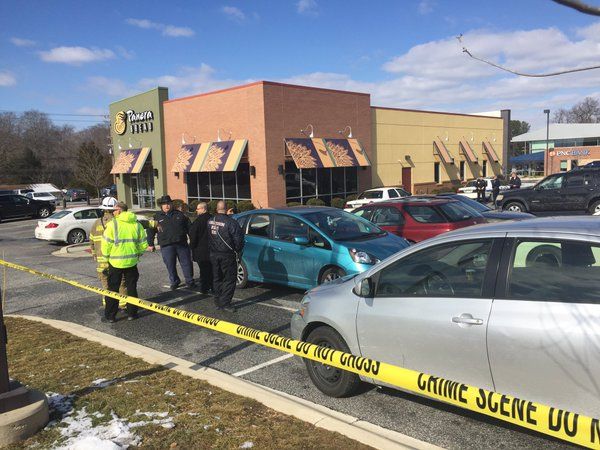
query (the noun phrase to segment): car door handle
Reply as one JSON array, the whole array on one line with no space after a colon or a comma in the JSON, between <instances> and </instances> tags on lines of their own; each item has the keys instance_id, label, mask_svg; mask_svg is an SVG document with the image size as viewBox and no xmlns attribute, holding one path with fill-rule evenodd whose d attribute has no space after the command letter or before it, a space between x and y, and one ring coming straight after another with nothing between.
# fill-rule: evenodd
<instances>
[{"instance_id":1,"label":"car door handle","mask_svg":"<svg viewBox=\"0 0 600 450\"><path fill-rule=\"evenodd\" d=\"M484 324L482 319L474 318L473 317L469 315L464 314L462 315L457 317L453 317L452 320L453 323L461 324L474 325L480 325Z\"/></svg>"}]
</instances>

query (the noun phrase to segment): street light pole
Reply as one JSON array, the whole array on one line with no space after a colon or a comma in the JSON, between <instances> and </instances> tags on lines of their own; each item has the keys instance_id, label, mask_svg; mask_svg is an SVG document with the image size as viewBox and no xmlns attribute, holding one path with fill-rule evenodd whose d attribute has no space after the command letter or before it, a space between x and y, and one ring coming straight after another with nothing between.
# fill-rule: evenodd
<instances>
[{"instance_id":1,"label":"street light pole","mask_svg":"<svg viewBox=\"0 0 600 450\"><path fill-rule=\"evenodd\" d=\"M544 113L545 113L547 117L546 138L546 145L545 156L548 163L547 165L550 165L549 148L549 120L550 110L545 108ZM545 167L545 172L548 173L548 167Z\"/></svg>"}]
</instances>

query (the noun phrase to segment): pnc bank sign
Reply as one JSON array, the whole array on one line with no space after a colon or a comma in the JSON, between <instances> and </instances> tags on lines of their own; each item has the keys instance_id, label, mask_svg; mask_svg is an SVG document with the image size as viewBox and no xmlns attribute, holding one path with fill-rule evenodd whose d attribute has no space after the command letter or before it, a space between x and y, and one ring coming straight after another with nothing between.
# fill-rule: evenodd
<instances>
[{"instance_id":1,"label":"pnc bank sign","mask_svg":"<svg viewBox=\"0 0 600 450\"><path fill-rule=\"evenodd\" d=\"M153 123L154 119L154 111L148 110L141 112L136 112L133 110L128 110L126 111L120 111L115 114L113 128L116 134L123 135L127 130L129 128L130 133L134 134L150 132L154 129Z\"/></svg>"}]
</instances>

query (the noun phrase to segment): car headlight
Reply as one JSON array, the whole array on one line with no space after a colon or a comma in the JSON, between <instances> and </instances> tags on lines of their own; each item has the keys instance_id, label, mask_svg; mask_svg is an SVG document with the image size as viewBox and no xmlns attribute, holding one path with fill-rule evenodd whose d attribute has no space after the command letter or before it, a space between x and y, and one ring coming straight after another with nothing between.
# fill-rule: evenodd
<instances>
[{"instance_id":1,"label":"car headlight","mask_svg":"<svg viewBox=\"0 0 600 450\"><path fill-rule=\"evenodd\" d=\"M381 261L374 256L364 251L359 250L352 248L348 250L354 262L364 264L375 264Z\"/></svg>"},{"instance_id":2,"label":"car headlight","mask_svg":"<svg viewBox=\"0 0 600 450\"><path fill-rule=\"evenodd\" d=\"M496 199L498 201L502 200L504 197L504 195L503 194L499 194Z\"/></svg>"},{"instance_id":3,"label":"car headlight","mask_svg":"<svg viewBox=\"0 0 600 450\"><path fill-rule=\"evenodd\" d=\"M310 298L309 296L305 296L302 300L300 304L300 306L298 312L303 319L308 312L308 310L310 303Z\"/></svg>"}]
</instances>

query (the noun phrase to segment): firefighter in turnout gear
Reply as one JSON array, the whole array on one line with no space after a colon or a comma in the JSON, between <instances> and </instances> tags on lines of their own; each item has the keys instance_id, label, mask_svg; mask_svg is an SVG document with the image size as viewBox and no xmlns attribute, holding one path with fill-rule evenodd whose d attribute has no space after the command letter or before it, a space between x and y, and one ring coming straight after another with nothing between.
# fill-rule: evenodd
<instances>
[{"instance_id":1,"label":"firefighter in turnout gear","mask_svg":"<svg viewBox=\"0 0 600 450\"><path fill-rule=\"evenodd\" d=\"M113 211L113 207L103 206L99 209L105 210L103 216L97 219L94 223L90 232L89 241L90 239L91 253L93 258L96 262L97 266L97 273L103 289L108 289L108 259L102 254L101 247L102 236L108 223L114 218ZM118 290L120 294L126 295L126 289L125 282L123 279ZM126 307L126 302L120 302L119 307L123 309ZM103 296L102 303L105 306L105 299Z\"/></svg>"}]
</instances>

